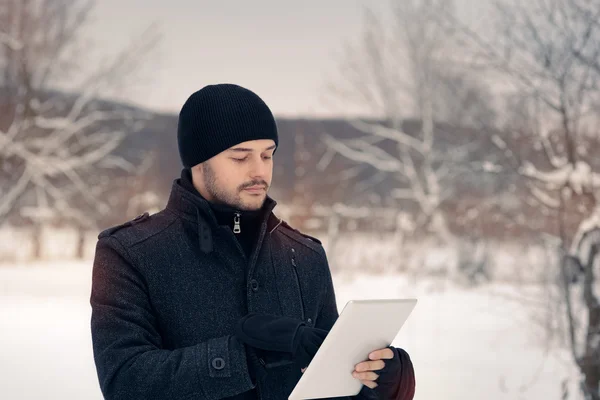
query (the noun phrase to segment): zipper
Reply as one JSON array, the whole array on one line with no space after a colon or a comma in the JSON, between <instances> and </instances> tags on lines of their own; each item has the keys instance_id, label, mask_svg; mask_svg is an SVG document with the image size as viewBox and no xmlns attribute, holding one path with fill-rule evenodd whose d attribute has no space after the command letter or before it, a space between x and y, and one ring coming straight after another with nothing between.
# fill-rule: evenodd
<instances>
[{"instance_id":1,"label":"zipper","mask_svg":"<svg viewBox=\"0 0 600 400\"><path fill-rule=\"evenodd\" d=\"M248 269L248 276L254 273L255 265L260 251L263 244L264 239L266 232L266 221L260 226L259 233L257 241L255 243L254 249L250 256L249 264L247 265Z\"/></svg>"},{"instance_id":2,"label":"zipper","mask_svg":"<svg viewBox=\"0 0 600 400\"><path fill-rule=\"evenodd\" d=\"M297 265L295 260L295 256L293 254L292 259L292 263L294 274L298 289L300 297L301 303L301 317L304 322L305 316L305 309L304 300L297 270Z\"/></svg>"},{"instance_id":3,"label":"zipper","mask_svg":"<svg viewBox=\"0 0 600 400\"><path fill-rule=\"evenodd\" d=\"M259 232L258 239L255 246L254 251L251 255L248 266L248 276L253 274L255 265L266 231L266 220L261 226ZM240 213L236 211L234 219L234 228L233 232L237 233L241 231L240 226L239 217ZM256 389L258 400L262 400L263 398L261 391L260 380L257 380ZM266 369L267 368L265 360L261 357L259 360L260 364ZM241 250L241 247L236 239L235 240ZM236 231L236 225L237 227L237 232Z\"/></svg>"},{"instance_id":4,"label":"zipper","mask_svg":"<svg viewBox=\"0 0 600 400\"><path fill-rule=\"evenodd\" d=\"M233 229L234 237L234 241L242 256L246 261L247 259L245 252L241 246L238 239L235 234L237 234L241 232L240 221L241 212L237 210L234 214L234 225Z\"/></svg>"},{"instance_id":5,"label":"zipper","mask_svg":"<svg viewBox=\"0 0 600 400\"><path fill-rule=\"evenodd\" d=\"M239 233L241 232L240 223L240 212L235 212L234 219L234 225L233 232L235 233Z\"/></svg>"},{"instance_id":6,"label":"zipper","mask_svg":"<svg viewBox=\"0 0 600 400\"><path fill-rule=\"evenodd\" d=\"M260 380L257 379L256 386L257 396L259 400L262 400L263 397L262 396L260 388Z\"/></svg>"},{"instance_id":7,"label":"zipper","mask_svg":"<svg viewBox=\"0 0 600 400\"><path fill-rule=\"evenodd\" d=\"M262 396L260 386L260 382L262 382L258 379L257 378L256 384L256 388L258 400L262 400ZM262 366L265 367L265 362L263 358L261 357L259 357L259 361Z\"/></svg>"}]
</instances>

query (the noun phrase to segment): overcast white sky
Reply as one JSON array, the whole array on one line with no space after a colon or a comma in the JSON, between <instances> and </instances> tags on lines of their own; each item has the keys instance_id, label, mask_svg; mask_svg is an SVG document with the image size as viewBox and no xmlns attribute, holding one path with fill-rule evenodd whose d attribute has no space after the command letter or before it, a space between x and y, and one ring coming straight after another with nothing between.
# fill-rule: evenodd
<instances>
[{"instance_id":1,"label":"overcast white sky","mask_svg":"<svg viewBox=\"0 0 600 400\"><path fill-rule=\"evenodd\" d=\"M307 0L299 1L255 0L251 1L159 0L102 0L97 2L94 18L89 34L97 44L99 54L114 54L152 22L158 22L163 38L159 47L142 72L140 82L124 95L126 100L160 111L178 112L182 104L191 93L207 84L229 82L250 88L262 97L277 116L291 116L328 115L336 111L327 108L320 100L326 78L337 71L338 59L335 54L346 40L356 40L362 32L363 6L385 6L389 2L382 0ZM481 0L457 0L461 14L477 19L481 9Z\"/></svg>"}]
</instances>

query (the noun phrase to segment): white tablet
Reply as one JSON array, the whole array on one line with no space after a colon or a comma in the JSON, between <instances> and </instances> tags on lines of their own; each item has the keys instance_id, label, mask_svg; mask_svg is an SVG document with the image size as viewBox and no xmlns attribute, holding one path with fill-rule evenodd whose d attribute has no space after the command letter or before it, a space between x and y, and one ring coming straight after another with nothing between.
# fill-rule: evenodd
<instances>
[{"instance_id":1,"label":"white tablet","mask_svg":"<svg viewBox=\"0 0 600 400\"><path fill-rule=\"evenodd\" d=\"M356 364L368 359L368 355L375 350L387 347L392 343L415 306L417 299L375 299L373 300L352 300L348 301L326 338L289 396L289 400L314 399L357 395L363 386L362 382L352 376Z\"/></svg>"}]
</instances>

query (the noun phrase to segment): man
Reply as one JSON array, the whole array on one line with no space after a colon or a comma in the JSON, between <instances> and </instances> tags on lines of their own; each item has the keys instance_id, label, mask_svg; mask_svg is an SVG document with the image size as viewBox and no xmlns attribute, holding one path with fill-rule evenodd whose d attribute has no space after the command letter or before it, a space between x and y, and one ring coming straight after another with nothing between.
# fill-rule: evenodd
<instances>
[{"instance_id":1,"label":"man","mask_svg":"<svg viewBox=\"0 0 600 400\"><path fill-rule=\"evenodd\" d=\"M325 253L319 241L299 232L277 218L273 212L276 202L267 195L272 179L273 157L278 145L277 125L269 108L254 92L233 84L209 85L192 94L181 109L178 124L178 143L183 169L180 179L174 180L168 203L163 210L151 216L146 213L124 224L107 229L99 234L94 262L90 303L92 307L91 327L94 357L101 390L106 399L286 399L338 317L335 294ZM415 385L412 365L406 351L390 346L372 352L368 360L357 365L353 376L365 383L357 399L412 399Z\"/></svg>"}]
</instances>

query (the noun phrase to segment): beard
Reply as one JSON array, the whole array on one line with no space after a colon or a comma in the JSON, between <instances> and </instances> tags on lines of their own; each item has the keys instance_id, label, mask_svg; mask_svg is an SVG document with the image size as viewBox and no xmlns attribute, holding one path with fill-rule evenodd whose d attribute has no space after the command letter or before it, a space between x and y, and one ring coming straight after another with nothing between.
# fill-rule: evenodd
<instances>
[{"instance_id":1,"label":"beard","mask_svg":"<svg viewBox=\"0 0 600 400\"><path fill-rule=\"evenodd\" d=\"M260 209L264 204L269 186L266 182L261 180L249 182L241 185L232 192L219 185L217 179L216 175L208 163L205 163L202 169L203 178L206 190L216 202L244 211L252 211ZM265 187L264 193L258 195L247 195L248 199L243 198L243 189L257 185L261 185Z\"/></svg>"}]
</instances>

